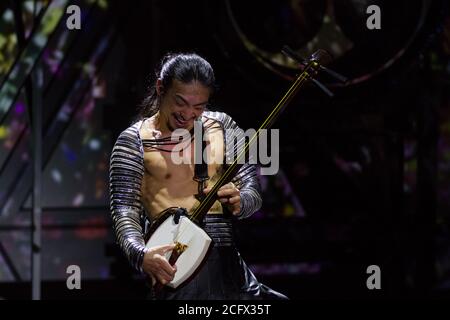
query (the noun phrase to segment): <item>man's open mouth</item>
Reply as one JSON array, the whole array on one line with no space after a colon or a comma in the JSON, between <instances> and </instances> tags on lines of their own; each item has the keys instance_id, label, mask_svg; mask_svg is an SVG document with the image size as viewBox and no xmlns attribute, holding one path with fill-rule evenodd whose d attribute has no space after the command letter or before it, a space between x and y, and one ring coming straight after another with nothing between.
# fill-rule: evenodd
<instances>
[{"instance_id":1,"label":"man's open mouth","mask_svg":"<svg viewBox=\"0 0 450 320\"><path fill-rule=\"evenodd\" d=\"M186 126L189 121L190 120L185 120L182 115L178 114L173 114L175 121L175 122L178 127L182 127Z\"/></svg>"}]
</instances>

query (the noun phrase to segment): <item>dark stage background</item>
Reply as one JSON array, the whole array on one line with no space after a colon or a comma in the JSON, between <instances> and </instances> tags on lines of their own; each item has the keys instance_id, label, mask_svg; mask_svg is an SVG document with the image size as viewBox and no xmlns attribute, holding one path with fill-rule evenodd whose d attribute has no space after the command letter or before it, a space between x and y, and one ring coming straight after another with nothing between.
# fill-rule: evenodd
<instances>
[{"instance_id":1,"label":"dark stage background","mask_svg":"<svg viewBox=\"0 0 450 320\"><path fill-rule=\"evenodd\" d=\"M0 297L4 299L31 299L31 254L35 135L30 126L38 111L42 122L42 299L142 299L146 292L141 278L133 272L116 246L109 213L108 173L110 152L117 137L132 121L151 81L158 61L167 52L194 51L204 56L214 67L219 88L213 99L214 108L232 115L242 128L256 128L284 94L299 68L280 54L285 43L306 57L319 48L327 49L334 57L328 67L349 77L348 86L339 85L323 73L319 77L336 95L331 99L316 87L308 86L302 89L274 126L280 130L280 171L274 176L261 176L264 203L262 209L250 218L237 224L236 239L242 255L260 281L294 299L321 298L448 297L450 290L450 25L447 1L430 0L366 1L347 0L299 1L174 1L53 0L49 1L1 1L0 6ZM68 30L66 6L77 4L81 10L81 30ZM78 265L81 269L81 290L67 290L68 265ZM366 285L369 265L379 265L381 272L381 290L369 290ZM369 30L365 24L370 15L366 10L373 3L381 8L381 29Z\"/></svg>"}]
</instances>

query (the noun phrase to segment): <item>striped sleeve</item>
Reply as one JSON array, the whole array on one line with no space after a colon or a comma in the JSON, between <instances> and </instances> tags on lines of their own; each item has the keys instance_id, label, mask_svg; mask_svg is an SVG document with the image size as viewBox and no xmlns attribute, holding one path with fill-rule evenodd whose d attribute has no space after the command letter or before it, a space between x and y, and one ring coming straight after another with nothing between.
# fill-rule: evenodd
<instances>
[{"instance_id":1,"label":"striped sleeve","mask_svg":"<svg viewBox=\"0 0 450 320\"><path fill-rule=\"evenodd\" d=\"M141 184L144 172L143 161L143 153L139 138L137 126L132 126L121 133L116 142L113 148L110 160L110 211L117 242L133 267L138 271L143 272L142 267L143 258L146 251L142 227L140 223L140 219L142 211L141 194Z\"/></svg>"},{"instance_id":2,"label":"striped sleeve","mask_svg":"<svg viewBox=\"0 0 450 320\"><path fill-rule=\"evenodd\" d=\"M241 209L238 218L241 219L249 217L255 212L260 209L262 205L261 190L260 184L257 173L257 168L255 164L244 163L232 181L240 191L241 203ZM221 123L224 130L225 148L226 163L231 163L233 158L235 160L236 151L245 141L243 138L244 132L230 116L222 112L206 112L206 116L217 120Z\"/></svg>"}]
</instances>

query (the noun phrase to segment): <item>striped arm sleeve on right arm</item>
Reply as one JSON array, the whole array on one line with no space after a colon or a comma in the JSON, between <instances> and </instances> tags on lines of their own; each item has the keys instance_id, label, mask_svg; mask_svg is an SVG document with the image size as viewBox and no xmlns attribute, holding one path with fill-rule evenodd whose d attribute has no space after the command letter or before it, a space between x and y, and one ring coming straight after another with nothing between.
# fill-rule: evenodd
<instances>
[{"instance_id":1,"label":"striped arm sleeve on right arm","mask_svg":"<svg viewBox=\"0 0 450 320\"><path fill-rule=\"evenodd\" d=\"M142 267L143 258L146 251L140 217L142 211L141 194L141 184L144 170L143 163L143 154L139 140L137 128L131 127L121 133L113 148L110 160L110 211L116 238L119 245L132 266L138 271L143 272Z\"/></svg>"}]
</instances>

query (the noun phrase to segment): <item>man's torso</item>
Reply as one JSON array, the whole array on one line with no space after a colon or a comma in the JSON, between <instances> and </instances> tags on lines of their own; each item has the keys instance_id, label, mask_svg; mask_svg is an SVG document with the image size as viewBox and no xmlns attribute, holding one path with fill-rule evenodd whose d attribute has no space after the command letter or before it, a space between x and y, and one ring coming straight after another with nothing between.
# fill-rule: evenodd
<instances>
[{"instance_id":1,"label":"man's torso","mask_svg":"<svg viewBox=\"0 0 450 320\"><path fill-rule=\"evenodd\" d=\"M193 180L194 174L194 143L186 142L173 145L168 144L157 147L167 151L163 151L152 147L144 147L144 175L141 188L142 196L142 202L146 211L150 218L154 218L165 209L173 206L186 208L190 212L199 204L194 196L198 191L198 183ZM206 149L208 164L208 174L210 178L207 183L211 187L220 177L224 156L224 145L223 132L221 126L213 120L203 117L206 141ZM151 139L155 139L155 133L156 131L152 117L143 121L139 131L142 140ZM216 201L208 213L222 213L222 208L220 202ZM179 164L181 157L190 159L189 163L184 163Z\"/></svg>"}]
</instances>

